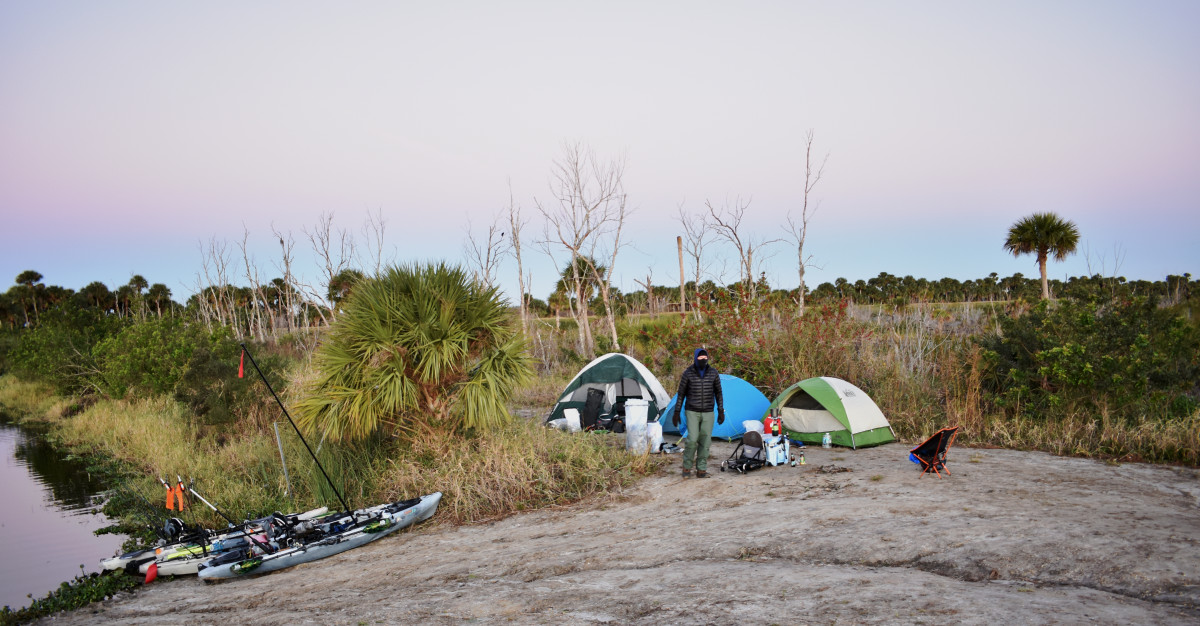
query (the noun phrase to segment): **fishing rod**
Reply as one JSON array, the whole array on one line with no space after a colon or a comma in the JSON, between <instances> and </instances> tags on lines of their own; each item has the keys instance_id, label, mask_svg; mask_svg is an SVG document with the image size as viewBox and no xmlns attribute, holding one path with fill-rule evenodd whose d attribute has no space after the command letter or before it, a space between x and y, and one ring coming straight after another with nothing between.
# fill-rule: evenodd
<instances>
[{"instance_id":1,"label":"fishing rod","mask_svg":"<svg viewBox=\"0 0 1200 626\"><path fill-rule=\"evenodd\" d=\"M342 505L345 511L350 512L351 510L340 492L334 484L319 461L316 455L305 439L284 405L268 381L252 355L246 347L245 343L241 343L242 353L247 356L262 380L280 407L283 413L289 422L321 472L323 476L332 489Z\"/></svg>"},{"instance_id":2,"label":"fishing rod","mask_svg":"<svg viewBox=\"0 0 1200 626\"><path fill-rule=\"evenodd\" d=\"M233 527L239 526L233 520L194 490L190 485L188 491L227 521L230 526ZM259 540L247 529L246 537L252 542L262 548L266 554L274 553L275 549ZM168 485L161 477L160 480L164 485Z\"/></svg>"},{"instance_id":3,"label":"fishing rod","mask_svg":"<svg viewBox=\"0 0 1200 626\"><path fill-rule=\"evenodd\" d=\"M129 486L125 485L117 488L118 492L134 496L136 500L128 500L133 507L128 513L132 517L140 517L146 523L145 528L162 539L162 534L159 525L162 518L158 508L154 507L145 497L136 490Z\"/></svg>"}]
</instances>

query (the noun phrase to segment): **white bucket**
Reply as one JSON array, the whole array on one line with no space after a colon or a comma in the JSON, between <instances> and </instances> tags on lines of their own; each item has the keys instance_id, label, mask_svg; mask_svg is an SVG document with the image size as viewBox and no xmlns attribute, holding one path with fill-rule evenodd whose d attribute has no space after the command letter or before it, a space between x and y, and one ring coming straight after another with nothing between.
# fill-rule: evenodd
<instances>
[{"instance_id":1,"label":"white bucket","mask_svg":"<svg viewBox=\"0 0 1200 626\"><path fill-rule=\"evenodd\" d=\"M637 453L645 453L648 445L647 434L648 401L638 399L630 399L625 402L626 442L627 450Z\"/></svg>"},{"instance_id":2,"label":"white bucket","mask_svg":"<svg viewBox=\"0 0 1200 626\"><path fill-rule=\"evenodd\" d=\"M651 452L660 452L664 441L662 433L662 424L656 421L647 424L647 437Z\"/></svg>"},{"instance_id":3,"label":"white bucket","mask_svg":"<svg viewBox=\"0 0 1200 626\"><path fill-rule=\"evenodd\" d=\"M568 432L574 433L579 432L582 430L579 410L574 408L566 408L563 412L566 422Z\"/></svg>"}]
</instances>

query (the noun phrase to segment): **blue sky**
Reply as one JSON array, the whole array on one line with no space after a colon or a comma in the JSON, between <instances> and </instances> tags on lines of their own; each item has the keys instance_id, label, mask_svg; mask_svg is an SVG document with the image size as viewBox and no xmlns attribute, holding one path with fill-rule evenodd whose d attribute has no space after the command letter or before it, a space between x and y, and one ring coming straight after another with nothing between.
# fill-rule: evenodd
<instances>
[{"instance_id":1,"label":"blue sky","mask_svg":"<svg viewBox=\"0 0 1200 626\"><path fill-rule=\"evenodd\" d=\"M1007 256L1000 245L1010 224L1035 211L1052 211L1077 223L1083 236L1079 254L1051 267L1052 277L1101 272L1150 279L1197 270L1200 188L1200 4L1192 2L713 2L304 3L14 2L0 4L0 276L35 268L51 283L77 288L95 279L116 287L136 272L186 298L201 267L201 240L246 240L262 274L278 275L278 230L296 237L302 274L317 275L302 233L326 213L357 236L369 212L378 210L387 223L387 248L398 261L460 260L468 220L479 229L514 196L532 219L535 201L551 201L548 178L564 141L584 141L603 156L626 155L630 246L618 259L615 279L624 290L652 270L656 284L676 280L676 206L694 211L738 197L751 198L746 233L769 240L801 198L804 133L814 130L817 152L830 154L805 250L815 258L808 283L889 274L961 278L1038 272L1033 258ZM781 243L762 268L775 286L796 285L794 252ZM531 245L525 253L539 298L549 293L555 269ZM732 251L713 245L714 270L727 259L726 281L734 278ZM502 285L512 291L516 267L502 269ZM534 219L524 239L541 238L540 220Z\"/></svg>"}]
</instances>

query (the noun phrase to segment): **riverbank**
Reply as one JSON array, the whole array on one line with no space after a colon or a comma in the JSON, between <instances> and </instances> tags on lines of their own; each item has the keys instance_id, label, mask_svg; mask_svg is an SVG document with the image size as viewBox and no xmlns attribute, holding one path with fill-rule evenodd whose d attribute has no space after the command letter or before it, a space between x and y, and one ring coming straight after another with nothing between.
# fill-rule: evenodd
<instances>
[{"instance_id":1,"label":"riverbank","mask_svg":"<svg viewBox=\"0 0 1200 626\"><path fill-rule=\"evenodd\" d=\"M330 559L265 576L210 585L193 578L164 581L44 622L60 624L322 623L327 624L394 623L690 624L695 623L1000 623L1194 623L1200 619L1200 472L1191 468L1113 463L1012 450L953 448L949 456L950 478L920 477L902 444L856 451L808 449L808 465L797 468L767 468L744 476L715 472L713 478L685 480L666 470L607 496L596 496L574 505L520 514L492 523L457 526L433 523ZM713 442L713 466L733 448Z\"/></svg>"}]
</instances>

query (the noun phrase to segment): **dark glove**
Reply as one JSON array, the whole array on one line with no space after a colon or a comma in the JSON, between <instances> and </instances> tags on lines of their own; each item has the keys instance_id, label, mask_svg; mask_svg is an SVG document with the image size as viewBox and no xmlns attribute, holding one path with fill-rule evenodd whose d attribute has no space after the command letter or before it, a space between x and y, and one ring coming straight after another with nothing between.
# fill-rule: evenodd
<instances>
[{"instance_id":1,"label":"dark glove","mask_svg":"<svg viewBox=\"0 0 1200 626\"><path fill-rule=\"evenodd\" d=\"M672 418L672 422L673 426L678 427L680 424L680 417L678 413L674 413Z\"/></svg>"},{"instance_id":2,"label":"dark glove","mask_svg":"<svg viewBox=\"0 0 1200 626\"><path fill-rule=\"evenodd\" d=\"M719 425L723 424L723 423L725 419L725 415L723 411L718 413L717 420L717 424Z\"/></svg>"}]
</instances>

